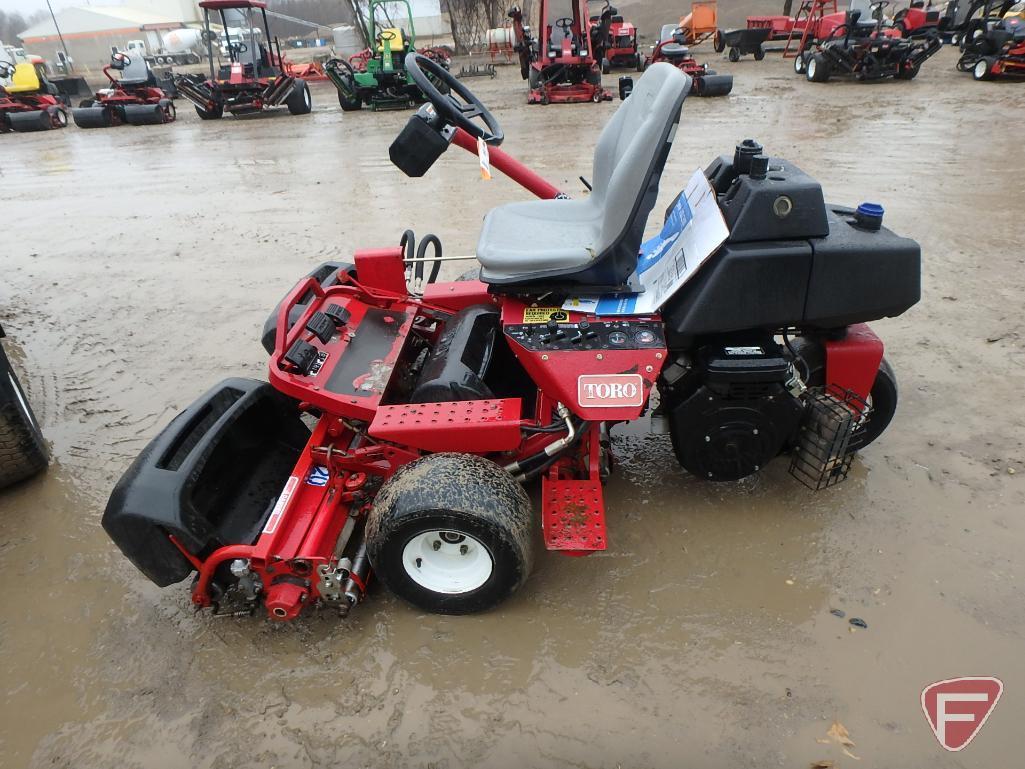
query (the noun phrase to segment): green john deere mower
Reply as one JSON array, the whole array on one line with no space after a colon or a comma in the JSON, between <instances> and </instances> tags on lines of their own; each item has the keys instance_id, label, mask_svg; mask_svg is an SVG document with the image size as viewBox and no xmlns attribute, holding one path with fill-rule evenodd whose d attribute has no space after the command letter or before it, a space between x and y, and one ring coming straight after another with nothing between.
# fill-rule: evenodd
<instances>
[{"instance_id":1,"label":"green john deere mower","mask_svg":"<svg viewBox=\"0 0 1025 769\"><path fill-rule=\"evenodd\" d=\"M406 71L404 63L405 56L416 49L412 10L407 0L369 0L364 28L370 47L346 60L335 58L325 63L325 72L338 90L340 107L345 111L356 111L367 105L376 110L409 108L423 102L424 96ZM442 49L427 49L420 52L438 61L447 69L448 57ZM405 11L405 18L390 15L392 10Z\"/></svg>"}]
</instances>

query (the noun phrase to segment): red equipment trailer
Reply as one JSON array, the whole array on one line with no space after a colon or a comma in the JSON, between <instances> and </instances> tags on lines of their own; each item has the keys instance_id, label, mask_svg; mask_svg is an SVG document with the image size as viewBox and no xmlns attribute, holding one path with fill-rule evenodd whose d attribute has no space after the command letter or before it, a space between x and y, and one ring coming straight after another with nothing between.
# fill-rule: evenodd
<instances>
[{"instance_id":1,"label":"red equipment trailer","mask_svg":"<svg viewBox=\"0 0 1025 769\"><path fill-rule=\"evenodd\" d=\"M494 607L522 585L530 573L538 518L547 549L577 556L606 550L603 484L611 470L610 426L642 417L654 386L661 399L653 421L668 427L679 464L702 479L727 482L750 476L781 453L790 455L792 472L816 490L844 479L853 453L882 434L896 409L896 380L867 321L903 313L920 297L920 247L882 227L882 207L865 203L856 210L825 203L820 185L787 160L767 156L758 143L748 139L707 167L694 204L719 206L729 236L690 279L649 312L629 312L630 298L609 295L629 289L635 276L682 237L691 207L681 194L670 209L661 235L644 244L643 236L691 83L681 71L661 62L649 68L603 130L595 146L591 195L574 201L498 148L504 133L486 106L454 74L412 52L404 63L429 102L411 117L388 151L393 163L409 176L422 177L453 143L477 156L480 141L490 145L490 163L541 199L498 206L486 215L477 249L481 279L409 286L405 271L440 266L440 240L428 234L417 249L410 231L395 246L355 251L353 264L323 264L288 293L270 319L268 382L226 379L178 416L145 448L112 491L101 524L118 546L149 579L164 587L193 576L192 603L199 608L234 603L243 614L263 608L272 619L288 621L315 604L345 614L364 596L371 573L397 595L423 610L461 615ZM565 310L562 300L583 294L609 297L621 312ZM540 481L541 515L534 516L522 484Z\"/></svg>"},{"instance_id":2,"label":"red equipment trailer","mask_svg":"<svg viewBox=\"0 0 1025 769\"><path fill-rule=\"evenodd\" d=\"M601 79L603 50L612 13L616 10L607 5L598 24L592 26L589 22L587 0L540 0L538 7L540 36L535 40L520 8L513 6L508 15L512 19L515 38L515 49L519 55L521 74L529 85L528 104L595 102L612 99L612 94L603 88ZM555 17L555 12L565 14Z\"/></svg>"},{"instance_id":3,"label":"red equipment trailer","mask_svg":"<svg viewBox=\"0 0 1025 769\"><path fill-rule=\"evenodd\" d=\"M264 0L202 0L199 5L203 10L210 68L208 78L176 74L173 79L175 87L180 94L193 103L200 118L205 120L220 119L226 111L234 115L248 114L285 105L292 115L309 114L313 107L308 83L287 73L287 63L281 53L280 44L271 34ZM213 46L216 36L211 27L211 14L219 19L224 30L239 29L244 31L236 40L233 35L226 45L230 62L215 69ZM262 26L266 44L257 35L257 26ZM256 12L260 13L262 24L258 21Z\"/></svg>"},{"instance_id":4,"label":"red equipment trailer","mask_svg":"<svg viewBox=\"0 0 1025 769\"><path fill-rule=\"evenodd\" d=\"M25 62L15 64L0 59L0 80L11 80L7 86L0 85L0 134L10 131L25 132L47 130L66 127L68 121L65 106L56 89L46 78L41 65Z\"/></svg>"},{"instance_id":5,"label":"red equipment trailer","mask_svg":"<svg viewBox=\"0 0 1025 769\"><path fill-rule=\"evenodd\" d=\"M75 124L81 128L99 128L125 124L136 125L147 125L173 122L177 116L173 101L156 83L156 79L147 62L140 56L134 59L124 52L114 52L111 57L111 63L102 70L110 83L110 87L99 91L90 99L85 100L71 112ZM120 78L116 78L111 74L111 70L120 72Z\"/></svg>"}]
</instances>

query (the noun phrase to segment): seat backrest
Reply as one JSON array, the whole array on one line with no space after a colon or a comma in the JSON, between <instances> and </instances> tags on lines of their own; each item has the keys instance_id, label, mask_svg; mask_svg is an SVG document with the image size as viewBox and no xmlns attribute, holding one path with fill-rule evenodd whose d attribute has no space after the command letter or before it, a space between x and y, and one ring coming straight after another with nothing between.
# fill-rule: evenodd
<instances>
[{"instance_id":1,"label":"seat backrest","mask_svg":"<svg viewBox=\"0 0 1025 769\"><path fill-rule=\"evenodd\" d=\"M647 218L655 202L660 178L680 116L683 103L691 87L691 78L669 63L656 63L649 67L602 131L594 152L591 201L603 209L600 239L596 245L603 262L611 256L613 261L632 260L633 266L626 275L633 271Z\"/></svg>"},{"instance_id":2,"label":"seat backrest","mask_svg":"<svg viewBox=\"0 0 1025 769\"><path fill-rule=\"evenodd\" d=\"M141 51L136 51L129 55L130 63L121 70L120 77L122 81L135 83L146 82L149 78L149 67L143 56Z\"/></svg>"},{"instance_id":3,"label":"seat backrest","mask_svg":"<svg viewBox=\"0 0 1025 769\"><path fill-rule=\"evenodd\" d=\"M36 92L41 90L42 86L35 68L33 64L29 62L24 62L16 65L11 84L6 90L11 94Z\"/></svg>"}]
</instances>

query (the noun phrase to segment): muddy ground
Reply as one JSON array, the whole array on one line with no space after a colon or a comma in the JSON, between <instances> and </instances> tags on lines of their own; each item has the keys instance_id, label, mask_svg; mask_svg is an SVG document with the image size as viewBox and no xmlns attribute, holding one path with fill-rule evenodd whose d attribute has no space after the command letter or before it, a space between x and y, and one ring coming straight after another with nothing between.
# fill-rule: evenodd
<instances>
[{"instance_id":1,"label":"muddy ground","mask_svg":"<svg viewBox=\"0 0 1025 769\"><path fill-rule=\"evenodd\" d=\"M923 244L923 301L903 317L876 323L900 382L902 402L890 431L859 458L846 484L814 495L789 477L783 460L748 482L710 486L677 468L667 438L634 430L615 439L621 463L608 488L610 549L582 560L543 553L526 588L495 612L466 619L424 615L378 590L343 623L325 612L287 625L193 614L185 584L160 591L135 572L98 525L108 491L133 457L176 412L223 376L264 376L258 332L267 312L303 271L324 259L348 257L356 247L393 244L406 227L441 235L449 254L472 254L482 215L492 206L526 196L508 180L480 181L474 159L454 149L421 181L408 180L388 163L387 150L406 113L341 114L329 85L314 88L314 114L202 123L183 103L176 126L0 136L1 321L54 454L46 475L0 494L0 765L7 767L646 767L803 767L822 759L843 767L983 767L1017 763L1025 698L1022 607L1025 488L1025 334L1020 200L1025 159L1020 133L1025 87L975 81L954 71L954 52L942 51L913 83L809 85L776 56L715 66L736 75L735 94L723 100L690 99L662 186L660 211L694 169L749 135L817 177L835 202L882 201L888 225ZM469 80L504 124L508 149L576 195L601 126L618 104L526 107L524 86L511 67L494 80ZM979 737L961 754L940 750L918 704L923 684L959 675L997 675L1006 682L1004 697ZM860 762L819 741L835 718L850 730ZM854 632L831 609L865 619L869 628Z\"/></svg>"}]
</instances>

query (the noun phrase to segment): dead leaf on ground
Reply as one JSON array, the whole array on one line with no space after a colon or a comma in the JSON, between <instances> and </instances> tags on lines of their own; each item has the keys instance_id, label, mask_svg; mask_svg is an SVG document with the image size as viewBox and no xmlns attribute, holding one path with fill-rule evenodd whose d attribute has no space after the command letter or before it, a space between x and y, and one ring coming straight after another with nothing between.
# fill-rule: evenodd
<instances>
[{"instance_id":1,"label":"dead leaf on ground","mask_svg":"<svg viewBox=\"0 0 1025 769\"><path fill-rule=\"evenodd\" d=\"M827 732L827 736L843 746L853 747L856 744L851 740L849 732L839 721L834 721Z\"/></svg>"},{"instance_id":2,"label":"dead leaf on ground","mask_svg":"<svg viewBox=\"0 0 1025 769\"><path fill-rule=\"evenodd\" d=\"M833 769L835 765L833 761L829 760L821 760L810 763L810 769Z\"/></svg>"},{"instance_id":3,"label":"dead leaf on ground","mask_svg":"<svg viewBox=\"0 0 1025 769\"><path fill-rule=\"evenodd\" d=\"M841 724L838 720L834 720L831 726L827 731L827 736L833 741L841 746L845 755L855 760L861 759L847 749L852 748L856 746L851 738L849 732L845 726ZM824 742L820 739L819 742Z\"/></svg>"}]
</instances>

